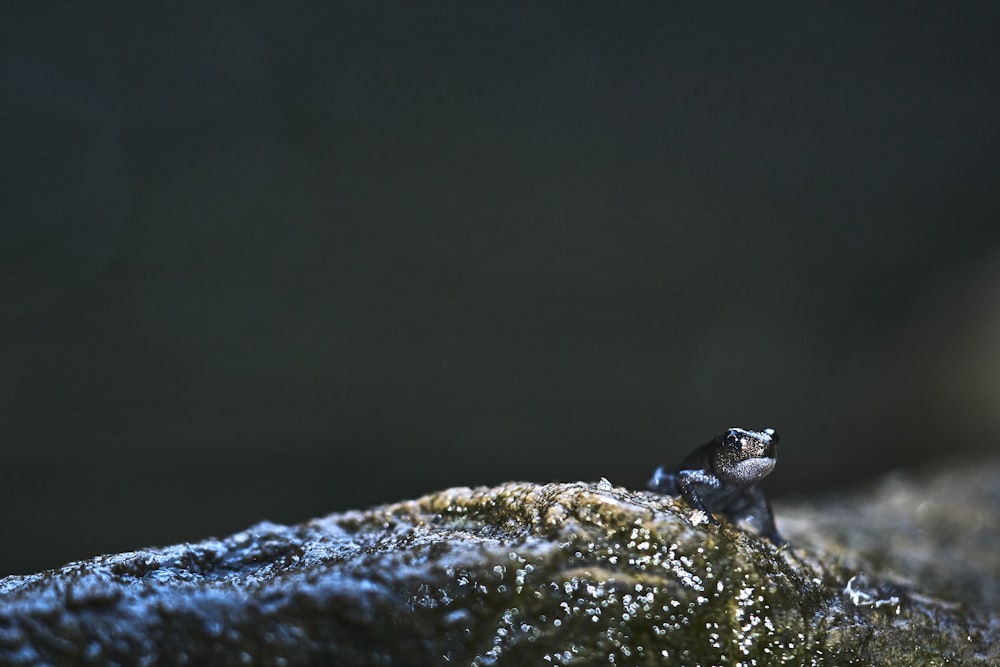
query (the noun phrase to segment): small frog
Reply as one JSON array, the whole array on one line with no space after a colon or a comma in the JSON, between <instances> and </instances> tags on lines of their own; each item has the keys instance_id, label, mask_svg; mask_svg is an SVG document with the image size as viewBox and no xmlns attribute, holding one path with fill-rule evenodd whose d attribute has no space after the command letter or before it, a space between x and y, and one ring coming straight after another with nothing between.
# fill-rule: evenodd
<instances>
[{"instance_id":1,"label":"small frog","mask_svg":"<svg viewBox=\"0 0 1000 667\"><path fill-rule=\"evenodd\" d=\"M756 431L739 428L732 428L693 451L674 468L659 467L648 484L651 490L673 496L681 496L694 508L704 512L711 524L720 525L714 514L719 514L734 522L746 522L755 528L757 532L778 546L786 543L777 532L769 501L757 483L774 469L776 462L776 447L779 440L778 434L772 428Z\"/></svg>"}]
</instances>

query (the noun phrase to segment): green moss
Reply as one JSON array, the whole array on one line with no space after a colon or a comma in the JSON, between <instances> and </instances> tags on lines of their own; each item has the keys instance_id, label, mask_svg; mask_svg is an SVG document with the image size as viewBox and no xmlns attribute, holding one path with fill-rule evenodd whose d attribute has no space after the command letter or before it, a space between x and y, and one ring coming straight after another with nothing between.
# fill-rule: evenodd
<instances>
[{"instance_id":1,"label":"green moss","mask_svg":"<svg viewBox=\"0 0 1000 667\"><path fill-rule=\"evenodd\" d=\"M426 558L451 564L432 588L407 588L407 594L421 601L417 610L426 628L443 627L450 660L488 665L499 659L512 663L570 665L612 662L618 664L821 664L823 635L813 631L809 620L822 610L823 597L817 584L797 571L794 563L768 543L729 528L706 530L688 523L688 509L671 499L604 485L508 485L494 489L455 489L419 500L417 504L393 506L370 518L371 525L421 521L465 533L464 542L499 538L503 546L480 542L479 553L431 553L429 546L414 554L416 562ZM475 627L489 631L469 632L465 626L449 628L470 609L477 609Z\"/></svg>"},{"instance_id":2,"label":"green moss","mask_svg":"<svg viewBox=\"0 0 1000 667\"><path fill-rule=\"evenodd\" d=\"M496 488L452 489L404 503L333 515L293 527L264 524L226 539L99 558L35 576L0 579L0 663L135 664L139 655L161 663L241 664L247 659L278 664L425 665L451 663L477 665L703 665L990 664L995 661L996 617L975 622L959 607L894 587L866 561L817 546L822 537L802 531L819 521L791 521L789 538L806 548L779 548L729 525L713 526L677 499L600 484L507 484Z\"/></svg>"}]
</instances>

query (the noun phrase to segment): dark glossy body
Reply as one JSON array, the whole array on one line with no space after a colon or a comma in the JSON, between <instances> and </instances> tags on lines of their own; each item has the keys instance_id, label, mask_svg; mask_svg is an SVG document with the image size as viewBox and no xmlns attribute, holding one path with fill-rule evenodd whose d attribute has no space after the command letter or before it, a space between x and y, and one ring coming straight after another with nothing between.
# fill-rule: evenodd
<instances>
[{"instance_id":1,"label":"dark glossy body","mask_svg":"<svg viewBox=\"0 0 1000 667\"><path fill-rule=\"evenodd\" d=\"M710 522L717 525L716 514L726 517L729 521L748 523L775 544L785 543L776 530L770 503L757 483L775 468L778 434L770 428L760 431L732 428L696 449L674 468L659 467L648 484L650 489L665 494L683 497L691 506L704 512Z\"/></svg>"}]
</instances>

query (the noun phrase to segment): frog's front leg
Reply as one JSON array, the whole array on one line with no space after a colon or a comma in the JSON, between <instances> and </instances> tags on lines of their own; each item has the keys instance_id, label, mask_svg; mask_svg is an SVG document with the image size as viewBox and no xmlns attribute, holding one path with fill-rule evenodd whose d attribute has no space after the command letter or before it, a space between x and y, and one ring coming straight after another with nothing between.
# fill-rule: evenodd
<instances>
[{"instance_id":1,"label":"frog's front leg","mask_svg":"<svg viewBox=\"0 0 1000 667\"><path fill-rule=\"evenodd\" d=\"M693 470L679 470L676 476L676 484L680 494L692 507L705 513L708 521L715 526L721 524L706 507L700 495L698 490L710 491L720 489L721 483L718 477L702 470L695 469Z\"/></svg>"},{"instance_id":2,"label":"frog's front leg","mask_svg":"<svg viewBox=\"0 0 1000 667\"><path fill-rule=\"evenodd\" d=\"M754 485L746 489L745 495L750 501L746 509L742 511L743 517L734 517L734 519L741 518L749 518L760 534L768 539L778 547L787 543L779 534L776 528L773 512L769 501L762 489Z\"/></svg>"}]
</instances>

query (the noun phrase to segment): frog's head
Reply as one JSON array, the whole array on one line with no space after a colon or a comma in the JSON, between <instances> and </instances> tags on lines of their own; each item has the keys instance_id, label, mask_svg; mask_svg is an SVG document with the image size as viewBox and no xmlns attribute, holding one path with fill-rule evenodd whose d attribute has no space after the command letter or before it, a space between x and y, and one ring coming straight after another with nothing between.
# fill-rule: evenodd
<instances>
[{"instance_id":1,"label":"frog's head","mask_svg":"<svg viewBox=\"0 0 1000 667\"><path fill-rule=\"evenodd\" d=\"M779 440L778 434L771 428L756 431L739 428L731 428L717 438L712 454L712 462L716 475L727 482L740 485L751 485L767 475L774 469L776 462L776 447Z\"/></svg>"}]
</instances>

